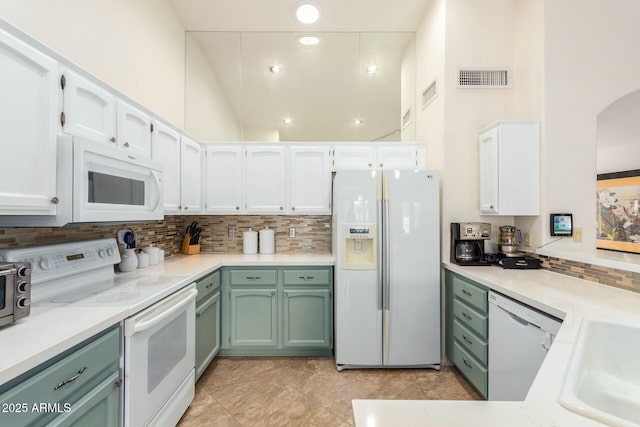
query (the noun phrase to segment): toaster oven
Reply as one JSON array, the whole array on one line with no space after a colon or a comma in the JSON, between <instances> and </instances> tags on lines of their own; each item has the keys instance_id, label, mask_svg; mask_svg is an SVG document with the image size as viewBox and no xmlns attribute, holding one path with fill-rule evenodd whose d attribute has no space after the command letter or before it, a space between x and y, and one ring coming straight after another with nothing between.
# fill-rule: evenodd
<instances>
[{"instance_id":1,"label":"toaster oven","mask_svg":"<svg viewBox=\"0 0 640 427\"><path fill-rule=\"evenodd\" d=\"M18 262L14 263L0 263L0 327L12 323L21 318L28 316L30 312L31 296L31 267L29 262Z\"/></svg>"}]
</instances>

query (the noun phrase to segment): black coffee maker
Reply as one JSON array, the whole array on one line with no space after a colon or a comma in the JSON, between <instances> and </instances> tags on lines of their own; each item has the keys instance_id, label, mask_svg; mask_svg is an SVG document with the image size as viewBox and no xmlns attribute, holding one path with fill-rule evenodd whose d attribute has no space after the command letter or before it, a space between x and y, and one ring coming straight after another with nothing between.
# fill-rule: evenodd
<instances>
[{"instance_id":1,"label":"black coffee maker","mask_svg":"<svg viewBox=\"0 0 640 427\"><path fill-rule=\"evenodd\" d=\"M450 262L460 265L469 266L479 266L492 265L484 260L484 240L489 240L491 237L491 224L487 223L451 223Z\"/></svg>"}]
</instances>

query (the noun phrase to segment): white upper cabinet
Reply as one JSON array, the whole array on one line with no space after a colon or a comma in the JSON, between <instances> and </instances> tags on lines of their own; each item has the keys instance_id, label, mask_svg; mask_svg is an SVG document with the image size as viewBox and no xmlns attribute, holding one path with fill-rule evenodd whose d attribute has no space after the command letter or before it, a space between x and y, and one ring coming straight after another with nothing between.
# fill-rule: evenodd
<instances>
[{"instance_id":1,"label":"white upper cabinet","mask_svg":"<svg viewBox=\"0 0 640 427\"><path fill-rule=\"evenodd\" d=\"M202 209L202 196L201 192L202 186L202 176L201 172L202 168L201 148L200 144L189 139L183 136L181 139L181 154L180 158L181 168L181 178L180 182L181 188L181 209L182 213L199 213Z\"/></svg>"},{"instance_id":2,"label":"white upper cabinet","mask_svg":"<svg viewBox=\"0 0 640 427\"><path fill-rule=\"evenodd\" d=\"M517 122L497 122L479 132L479 207L482 214L503 215L539 215L539 122Z\"/></svg>"},{"instance_id":3,"label":"white upper cabinet","mask_svg":"<svg viewBox=\"0 0 640 427\"><path fill-rule=\"evenodd\" d=\"M284 213L286 196L286 169L285 146L251 146L246 148L245 177L245 201L246 213L277 214Z\"/></svg>"},{"instance_id":4,"label":"white upper cabinet","mask_svg":"<svg viewBox=\"0 0 640 427\"><path fill-rule=\"evenodd\" d=\"M376 167L383 169L416 169L418 166L418 157L417 148L414 144L406 145L403 143L392 144L379 146L378 145L376 155Z\"/></svg>"},{"instance_id":5,"label":"white upper cabinet","mask_svg":"<svg viewBox=\"0 0 640 427\"><path fill-rule=\"evenodd\" d=\"M289 194L287 206L287 214L331 214L331 177L330 148L326 146L290 146L289 153L288 182Z\"/></svg>"},{"instance_id":6,"label":"white upper cabinet","mask_svg":"<svg viewBox=\"0 0 640 427\"><path fill-rule=\"evenodd\" d=\"M163 163L164 197L164 209L165 213L176 213L180 212L181 204L181 191L180 187L181 177L180 169L181 145L180 134L165 125L158 122L154 122L154 129L152 133L152 159Z\"/></svg>"},{"instance_id":7,"label":"white upper cabinet","mask_svg":"<svg viewBox=\"0 0 640 427\"><path fill-rule=\"evenodd\" d=\"M119 147L129 152L131 156L137 156L151 158L151 117L147 114L121 100L117 100L117 139Z\"/></svg>"},{"instance_id":8,"label":"white upper cabinet","mask_svg":"<svg viewBox=\"0 0 640 427\"><path fill-rule=\"evenodd\" d=\"M64 117L62 128L64 133L82 137L112 145L116 145L116 99L112 94L86 79L69 70L65 70L60 80L63 87L63 111Z\"/></svg>"},{"instance_id":9,"label":"white upper cabinet","mask_svg":"<svg viewBox=\"0 0 640 427\"><path fill-rule=\"evenodd\" d=\"M375 147L371 146L355 145L342 145L340 146L335 146L333 154L333 170L356 169L376 169L376 156Z\"/></svg>"},{"instance_id":10,"label":"white upper cabinet","mask_svg":"<svg viewBox=\"0 0 640 427\"><path fill-rule=\"evenodd\" d=\"M11 35L0 30L0 121L2 129L2 166L0 170L0 215L56 215L56 143L59 113L58 107L59 81L58 63L52 59Z\"/></svg>"},{"instance_id":11,"label":"white upper cabinet","mask_svg":"<svg viewBox=\"0 0 640 427\"><path fill-rule=\"evenodd\" d=\"M205 209L206 213L223 214L236 214L244 212L243 189L243 169L244 149L240 144L236 146L224 145L207 145L205 149Z\"/></svg>"}]
</instances>

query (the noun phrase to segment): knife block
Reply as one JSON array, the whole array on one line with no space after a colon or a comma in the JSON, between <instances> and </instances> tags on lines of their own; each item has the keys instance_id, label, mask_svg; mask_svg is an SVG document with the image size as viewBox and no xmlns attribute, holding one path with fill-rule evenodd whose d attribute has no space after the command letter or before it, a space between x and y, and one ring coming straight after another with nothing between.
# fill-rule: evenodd
<instances>
[{"instance_id":1,"label":"knife block","mask_svg":"<svg viewBox=\"0 0 640 427\"><path fill-rule=\"evenodd\" d=\"M189 255L194 254L199 254L201 250L200 244L197 244L193 245L189 244L191 236L187 234L184 239L182 245L181 249L181 253Z\"/></svg>"}]
</instances>

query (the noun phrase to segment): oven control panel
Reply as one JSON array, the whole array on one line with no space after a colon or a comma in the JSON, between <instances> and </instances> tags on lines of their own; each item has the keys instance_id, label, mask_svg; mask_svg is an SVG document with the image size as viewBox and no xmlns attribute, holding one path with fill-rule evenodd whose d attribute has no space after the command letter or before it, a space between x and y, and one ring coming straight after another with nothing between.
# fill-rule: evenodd
<instances>
[{"instance_id":1,"label":"oven control panel","mask_svg":"<svg viewBox=\"0 0 640 427\"><path fill-rule=\"evenodd\" d=\"M32 283L37 283L54 279L104 266L120 263L120 255L115 239L101 239L97 240L67 243L26 248L20 248L0 250L0 261L7 262L31 262Z\"/></svg>"}]
</instances>

